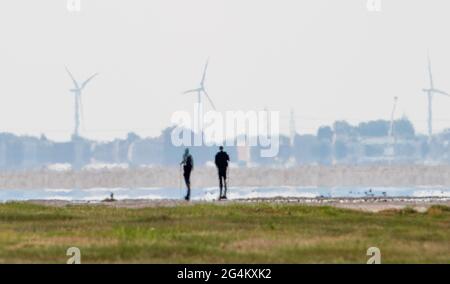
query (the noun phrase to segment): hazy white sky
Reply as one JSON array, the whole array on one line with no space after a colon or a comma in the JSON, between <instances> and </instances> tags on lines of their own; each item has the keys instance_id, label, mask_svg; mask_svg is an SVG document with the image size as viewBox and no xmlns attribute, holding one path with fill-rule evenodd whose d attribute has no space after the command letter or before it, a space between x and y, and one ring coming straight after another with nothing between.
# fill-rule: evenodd
<instances>
[{"instance_id":1,"label":"hazy white sky","mask_svg":"<svg viewBox=\"0 0 450 284\"><path fill-rule=\"evenodd\" d=\"M281 111L281 130L288 130L289 109L293 108L296 114L297 131L301 133L315 132L318 126L339 119L347 119L353 122L378 118L389 118L394 96L400 96L397 116L408 115L420 132L426 132L427 100L421 89L427 86L426 53L430 49L436 87L450 92L450 41L448 36L450 0L382 0L382 13L368 12L365 0L81 0L81 12L71 14L66 8L66 0L1 0L0 8L0 130L35 135L46 133L48 137L60 140L69 139L73 126L73 98L69 90L72 84L64 69L66 64L80 81L95 72L101 73L86 89L83 95L85 121L81 130L81 135L98 139L122 137L130 130L144 136L155 136L169 123L173 110L192 110L195 96L181 95L181 91L197 86L206 57L210 57L210 67L206 85L219 110L258 110L265 108ZM434 106L436 130L450 127L450 98L436 96Z\"/></svg>"}]
</instances>

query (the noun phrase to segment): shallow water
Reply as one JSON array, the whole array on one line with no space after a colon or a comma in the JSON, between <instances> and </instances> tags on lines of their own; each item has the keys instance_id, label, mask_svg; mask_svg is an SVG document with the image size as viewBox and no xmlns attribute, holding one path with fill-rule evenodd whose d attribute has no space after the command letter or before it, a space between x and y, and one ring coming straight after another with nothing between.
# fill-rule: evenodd
<instances>
[{"instance_id":1,"label":"shallow water","mask_svg":"<svg viewBox=\"0 0 450 284\"><path fill-rule=\"evenodd\" d=\"M450 188L433 186L423 187L374 187L370 188L356 187L286 187L230 187L228 191L228 199L288 197L305 197L309 198L320 197L415 197L450 197ZM0 202L13 201L36 200L36 199L45 200L89 201L99 201L109 197L110 193L114 193L114 198L119 200L124 199L181 199L186 192L177 188L93 188L91 189L52 189L0 190ZM217 199L219 192L218 188L199 188L193 189L191 198L194 200L210 200Z\"/></svg>"}]
</instances>

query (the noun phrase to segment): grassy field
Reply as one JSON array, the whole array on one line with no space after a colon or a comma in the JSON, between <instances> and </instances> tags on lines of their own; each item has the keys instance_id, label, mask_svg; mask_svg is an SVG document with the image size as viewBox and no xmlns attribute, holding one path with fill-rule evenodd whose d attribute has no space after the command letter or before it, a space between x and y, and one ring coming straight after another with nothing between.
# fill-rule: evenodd
<instances>
[{"instance_id":1,"label":"grassy field","mask_svg":"<svg viewBox=\"0 0 450 284\"><path fill-rule=\"evenodd\" d=\"M380 247L383 263L450 263L450 207L433 206L425 213L419 213L408 209L375 213L366 213L327 207L260 204L256 205L234 204L221 205L210 204L183 205L175 207L159 207L139 209L116 208L104 206L88 206L50 207L20 203L0 204L0 263L63 263L67 262L66 249L73 246L80 248L82 263L365 263L368 258L365 251L372 246Z\"/></svg>"}]
</instances>

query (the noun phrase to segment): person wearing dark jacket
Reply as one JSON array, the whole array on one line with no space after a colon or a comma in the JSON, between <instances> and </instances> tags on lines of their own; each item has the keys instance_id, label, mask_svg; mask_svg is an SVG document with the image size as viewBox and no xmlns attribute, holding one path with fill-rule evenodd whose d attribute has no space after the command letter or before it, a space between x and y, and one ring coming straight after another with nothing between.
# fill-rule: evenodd
<instances>
[{"instance_id":1,"label":"person wearing dark jacket","mask_svg":"<svg viewBox=\"0 0 450 284\"><path fill-rule=\"evenodd\" d=\"M190 199L191 188L190 185L190 178L191 172L193 169L194 164L192 155L189 153L189 149L185 149L185 152L183 156L183 160L181 161L180 165L183 165L183 174L187 189L187 193L184 200L189 201Z\"/></svg>"},{"instance_id":2,"label":"person wearing dark jacket","mask_svg":"<svg viewBox=\"0 0 450 284\"><path fill-rule=\"evenodd\" d=\"M226 195L227 193L227 183L226 181L227 177L227 173L228 163L230 160L229 155L224 151L223 150L223 146L220 146L219 149L220 151L216 154L215 159L215 164L218 170L219 179L220 193L219 200L223 199L227 199ZM222 189L224 188L223 195L222 193Z\"/></svg>"}]
</instances>

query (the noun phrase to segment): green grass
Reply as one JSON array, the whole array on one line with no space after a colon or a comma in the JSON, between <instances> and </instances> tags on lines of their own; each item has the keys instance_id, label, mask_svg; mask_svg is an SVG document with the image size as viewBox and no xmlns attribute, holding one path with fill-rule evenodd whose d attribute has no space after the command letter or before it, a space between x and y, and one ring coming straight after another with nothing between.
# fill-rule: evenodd
<instances>
[{"instance_id":1,"label":"green grass","mask_svg":"<svg viewBox=\"0 0 450 284\"><path fill-rule=\"evenodd\" d=\"M380 247L383 263L450 263L450 207L433 206L425 213L418 213L411 209L393 210L377 213L366 213L329 207L262 204L232 204L226 205L204 204L137 209L114 208L103 206L88 206L50 207L19 203L0 204L0 263L66 263L66 249L73 246L80 248L82 263L365 263L368 258L365 251L372 246Z\"/></svg>"}]
</instances>

